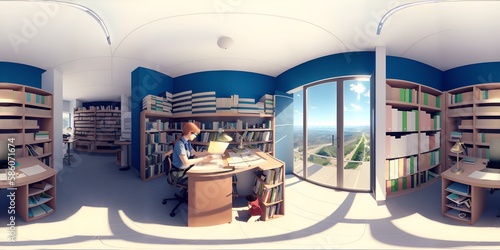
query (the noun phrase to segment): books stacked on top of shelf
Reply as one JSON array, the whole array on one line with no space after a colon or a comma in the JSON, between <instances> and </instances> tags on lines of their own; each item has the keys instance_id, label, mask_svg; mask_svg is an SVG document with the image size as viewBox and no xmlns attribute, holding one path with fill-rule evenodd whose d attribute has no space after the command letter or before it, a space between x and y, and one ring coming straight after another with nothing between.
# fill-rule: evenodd
<instances>
[{"instance_id":1,"label":"books stacked on top of shelf","mask_svg":"<svg viewBox=\"0 0 500 250\"><path fill-rule=\"evenodd\" d=\"M206 92L193 93L192 96L192 112L193 114L200 113L215 113L217 109L216 108L216 92L214 91L208 91Z\"/></svg>"},{"instance_id":2,"label":"books stacked on top of shelf","mask_svg":"<svg viewBox=\"0 0 500 250\"><path fill-rule=\"evenodd\" d=\"M239 97L238 100L238 113L264 113L264 103L262 102L255 102L255 99L251 98L243 98Z\"/></svg>"},{"instance_id":3,"label":"books stacked on top of shelf","mask_svg":"<svg viewBox=\"0 0 500 250\"><path fill-rule=\"evenodd\" d=\"M216 98L216 113L221 113L234 112L233 109L233 99L230 97L220 97Z\"/></svg>"},{"instance_id":4,"label":"books stacked on top of shelf","mask_svg":"<svg viewBox=\"0 0 500 250\"><path fill-rule=\"evenodd\" d=\"M149 110L170 113L172 112L172 105L168 100L168 98L161 97L152 95L147 95L147 96L143 98L142 105L142 110Z\"/></svg>"},{"instance_id":5,"label":"books stacked on top of shelf","mask_svg":"<svg viewBox=\"0 0 500 250\"><path fill-rule=\"evenodd\" d=\"M48 140L49 138L49 131L39 131L35 133L35 140Z\"/></svg>"},{"instance_id":6,"label":"books stacked on top of shelf","mask_svg":"<svg viewBox=\"0 0 500 250\"><path fill-rule=\"evenodd\" d=\"M232 97L220 97L216 98L216 113L232 113L230 112L237 113L238 111L239 95L234 94L230 96Z\"/></svg>"},{"instance_id":7,"label":"books stacked on top of shelf","mask_svg":"<svg viewBox=\"0 0 500 250\"><path fill-rule=\"evenodd\" d=\"M173 113L180 113L191 114L192 112L192 90L188 90L186 91L180 92L172 95L172 109Z\"/></svg>"},{"instance_id":8,"label":"books stacked on top of shelf","mask_svg":"<svg viewBox=\"0 0 500 250\"><path fill-rule=\"evenodd\" d=\"M274 114L274 100L273 95L269 94L265 94L260 98L260 102L264 103L264 113L267 114Z\"/></svg>"}]
</instances>

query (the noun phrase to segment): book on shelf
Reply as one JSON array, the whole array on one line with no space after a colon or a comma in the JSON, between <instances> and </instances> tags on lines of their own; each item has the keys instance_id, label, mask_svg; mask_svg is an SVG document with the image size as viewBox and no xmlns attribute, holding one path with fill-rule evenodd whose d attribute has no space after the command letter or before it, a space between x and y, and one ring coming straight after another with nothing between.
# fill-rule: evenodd
<instances>
[{"instance_id":1,"label":"book on shelf","mask_svg":"<svg viewBox=\"0 0 500 250\"><path fill-rule=\"evenodd\" d=\"M456 131L451 131L450 134L450 138L451 140L455 140L462 139L462 132Z\"/></svg>"},{"instance_id":2,"label":"book on shelf","mask_svg":"<svg viewBox=\"0 0 500 250\"><path fill-rule=\"evenodd\" d=\"M44 181L39 181L41 182L37 182L30 185L30 187L37 189L44 190L48 189L54 186L52 186L52 185Z\"/></svg>"},{"instance_id":3,"label":"book on shelf","mask_svg":"<svg viewBox=\"0 0 500 250\"><path fill-rule=\"evenodd\" d=\"M466 196L470 195L470 185L462 184L464 183L453 182L453 183L447 186L446 189L447 191L452 192L457 194L466 195Z\"/></svg>"},{"instance_id":4,"label":"book on shelf","mask_svg":"<svg viewBox=\"0 0 500 250\"><path fill-rule=\"evenodd\" d=\"M28 209L29 211L28 210L29 217L37 217L43 215L47 213L41 206L36 206L32 207Z\"/></svg>"},{"instance_id":5,"label":"book on shelf","mask_svg":"<svg viewBox=\"0 0 500 250\"><path fill-rule=\"evenodd\" d=\"M54 210L46 204L42 204L38 206L40 207L47 213L51 212Z\"/></svg>"},{"instance_id":6,"label":"book on shelf","mask_svg":"<svg viewBox=\"0 0 500 250\"><path fill-rule=\"evenodd\" d=\"M49 131L39 131L35 133L35 140L45 140L49 139Z\"/></svg>"},{"instance_id":7,"label":"book on shelf","mask_svg":"<svg viewBox=\"0 0 500 250\"><path fill-rule=\"evenodd\" d=\"M461 204L465 202L466 200L470 199L469 197L456 194L457 193L451 193L446 196L447 199L457 204Z\"/></svg>"}]
</instances>

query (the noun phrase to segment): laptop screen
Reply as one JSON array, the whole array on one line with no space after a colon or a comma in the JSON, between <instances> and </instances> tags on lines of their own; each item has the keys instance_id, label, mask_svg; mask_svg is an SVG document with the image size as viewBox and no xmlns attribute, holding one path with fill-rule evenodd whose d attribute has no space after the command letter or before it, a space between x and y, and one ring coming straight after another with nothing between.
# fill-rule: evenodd
<instances>
[{"instance_id":1,"label":"laptop screen","mask_svg":"<svg viewBox=\"0 0 500 250\"><path fill-rule=\"evenodd\" d=\"M208 152L209 154L218 155L223 155L226 150L229 144L228 142L222 142L214 141L210 141L210 142L207 153Z\"/></svg>"}]
</instances>

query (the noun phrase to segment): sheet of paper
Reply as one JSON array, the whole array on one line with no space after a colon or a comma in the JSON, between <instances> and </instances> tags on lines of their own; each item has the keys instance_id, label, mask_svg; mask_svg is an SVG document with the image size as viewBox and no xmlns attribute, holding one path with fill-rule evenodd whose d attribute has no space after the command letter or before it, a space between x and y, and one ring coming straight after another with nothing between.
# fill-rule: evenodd
<instances>
[{"instance_id":1,"label":"sheet of paper","mask_svg":"<svg viewBox=\"0 0 500 250\"><path fill-rule=\"evenodd\" d=\"M212 172L223 171L227 171L227 169L223 168L223 162L221 157L216 155L212 156L215 157L209 162L203 163L199 163L192 167L189 171L200 172Z\"/></svg>"},{"instance_id":2,"label":"sheet of paper","mask_svg":"<svg viewBox=\"0 0 500 250\"><path fill-rule=\"evenodd\" d=\"M240 167L246 167L264 162L266 162L266 160L261 158L261 157L253 153L238 154L238 153L229 152L228 164L229 166Z\"/></svg>"},{"instance_id":3,"label":"sheet of paper","mask_svg":"<svg viewBox=\"0 0 500 250\"><path fill-rule=\"evenodd\" d=\"M46 170L43 167L37 164L33 166L25 168L20 168L19 171L20 171L28 176L30 176L38 174L43 172Z\"/></svg>"},{"instance_id":4,"label":"sheet of paper","mask_svg":"<svg viewBox=\"0 0 500 250\"><path fill-rule=\"evenodd\" d=\"M488 173L479 171L475 171L469 175L469 177L478 179L485 180L499 181L500 179L500 174L498 173Z\"/></svg>"}]
</instances>

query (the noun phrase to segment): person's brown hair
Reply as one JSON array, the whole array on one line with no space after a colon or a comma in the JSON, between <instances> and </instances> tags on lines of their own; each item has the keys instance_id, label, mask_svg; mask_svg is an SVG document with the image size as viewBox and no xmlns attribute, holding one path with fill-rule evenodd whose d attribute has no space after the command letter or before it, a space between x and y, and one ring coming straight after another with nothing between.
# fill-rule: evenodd
<instances>
[{"instance_id":1,"label":"person's brown hair","mask_svg":"<svg viewBox=\"0 0 500 250\"><path fill-rule=\"evenodd\" d=\"M191 122L187 122L183 124L182 131L183 131L183 135L187 135L191 133L194 133L198 135L200 134L200 130L198 126L195 123Z\"/></svg>"},{"instance_id":2,"label":"person's brown hair","mask_svg":"<svg viewBox=\"0 0 500 250\"><path fill-rule=\"evenodd\" d=\"M179 139L184 135L188 135L192 132L197 134L198 135L200 134L200 130L198 126L195 123L191 122L187 122L183 124L182 128L183 134L177 137L175 141L174 142L175 145Z\"/></svg>"}]
</instances>

